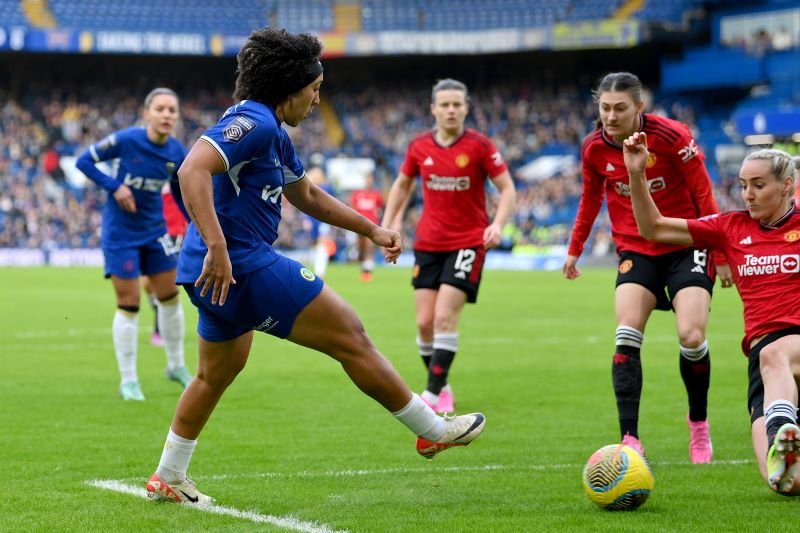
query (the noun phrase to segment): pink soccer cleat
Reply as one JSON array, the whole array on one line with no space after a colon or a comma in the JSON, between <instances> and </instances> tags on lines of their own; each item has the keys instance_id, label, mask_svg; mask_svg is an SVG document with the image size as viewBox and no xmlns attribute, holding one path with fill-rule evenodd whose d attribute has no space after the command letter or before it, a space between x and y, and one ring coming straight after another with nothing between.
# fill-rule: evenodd
<instances>
[{"instance_id":1,"label":"pink soccer cleat","mask_svg":"<svg viewBox=\"0 0 800 533\"><path fill-rule=\"evenodd\" d=\"M164 341L162 337L159 332L155 331L153 331L150 338L151 345L158 347L163 347L164 345Z\"/></svg>"},{"instance_id":2,"label":"pink soccer cleat","mask_svg":"<svg viewBox=\"0 0 800 533\"><path fill-rule=\"evenodd\" d=\"M710 427L707 420L695 422L690 420L687 414L687 422L690 432L690 442L689 449L691 462L694 464L707 464L712 462L713 450L710 435Z\"/></svg>"},{"instance_id":3,"label":"pink soccer cleat","mask_svg":"<svg viewBox=\"0 0 800 533\"><path fill-rule=\"evenodd\" d=\"M447 386L440 391L438 402L434 409L438 414L451 413L455 412L455 398L451 388Z\"/></svg>"},{"instance_id":4,"label":"pink soccer cleat","mask_svg":"<svg viewBox=\"0 0 800 533\"><path fill-rule=\"evenodd\" d=\"M628 446L632 448L638 452L642 457L646 457L643 445L639 439L627 433L623 438L621 444Z\"/></svg>"}]
</instances>

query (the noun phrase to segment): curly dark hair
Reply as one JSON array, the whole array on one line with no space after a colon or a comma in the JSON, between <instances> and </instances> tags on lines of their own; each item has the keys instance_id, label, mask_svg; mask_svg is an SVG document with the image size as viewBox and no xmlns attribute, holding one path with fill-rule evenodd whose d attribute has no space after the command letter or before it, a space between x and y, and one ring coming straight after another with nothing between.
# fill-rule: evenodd
<instances>
[{"instance_id":1,"label":"curly dark hair","mask_svg":"<svg viewBox=\"0 0 800 533\"><path fill-rule=\"evenodd\" d=\"M257 101L274 107L291 95L300 90L313 80L305 81L311 64L318 64L323 45L316 36L309 34L294 34L280 28L267 27L252 33L237 55L237 64L234 100L238 101L247 99ZM304 81L303 85L297 85Z\"/></svg>"}]
</instances>

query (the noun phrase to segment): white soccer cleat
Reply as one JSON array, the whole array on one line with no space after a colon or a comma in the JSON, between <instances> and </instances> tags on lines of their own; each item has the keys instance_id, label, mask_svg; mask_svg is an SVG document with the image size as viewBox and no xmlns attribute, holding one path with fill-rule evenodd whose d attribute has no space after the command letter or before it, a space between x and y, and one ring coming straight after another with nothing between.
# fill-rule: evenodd
<instances>
[{"instance_id":1,"label":"white soccer cleat","mask_svg":"<svg viewBox=\"0 0 800 533\"><path fill-rule=\"evenodd\" d=\"M207 505L213 503L213 498L199 492L192 481L187 478L181 481L169 483L164 482L157 474L153 474L148 481L146 485L147 496L154 500L193 505Z\"/></svg>"},{"instance_id":2,"label":"white soccer cleat","mask_svg":"<svg viewBox=\"0 0 800 533\"><path fill-rule=\"evenodd\" d=\"M167 368L165 372L166 378L169 380L174 381L182 385L183 388L186 389L192 381L193 377L189 372L185 366L183 366L173 369Z\"/></svg>"},{"instance_id":3,"label":"white soccer cleat","mask_svg":"<svg viewBox=\"0 0 800 533\"><path fill-rule=\"evenodd\" d=\"M452 447L459 446L466 446L478 437L482 432L485 426L485 416L481 413L472 413L464 415L448 417L444 417L446 428L444 437L438 442L431 441L418 437L416 447L419 454L428 459L432 459L437 454Z\"/></svg>"},{"instance_id":4,"label":"white soccer cleat","mask_svg":"<svg viewBox=\"0 0 800 533\"><path fill-rule=\"evenodd\" d=\"M128 400L137 401L144 401L145 397L141 389L140 385L138 381L132 381L130 382L123 383L120 387L119 393L123 400L130 401Z\"/></svg>"}]
</instances>

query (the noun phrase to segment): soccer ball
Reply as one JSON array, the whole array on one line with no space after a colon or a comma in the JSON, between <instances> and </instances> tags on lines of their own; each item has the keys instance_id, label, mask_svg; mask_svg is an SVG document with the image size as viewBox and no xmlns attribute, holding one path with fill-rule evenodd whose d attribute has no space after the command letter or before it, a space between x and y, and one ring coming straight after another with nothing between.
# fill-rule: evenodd
<instances>
[{"instance_id":1,"label":"soccer ball","mask_svg":"<svg viewBox=\"0 0 800 533\"><path fill-rule=\"evenodd\" d=\"M620 444L612 444L600 448L590 456L583 470L583 486L591 501L600 507L607 510L634 510L645 502L654 486L654 476L646 460L635 450L628 446Z\"/></svg>"}]
</instances>

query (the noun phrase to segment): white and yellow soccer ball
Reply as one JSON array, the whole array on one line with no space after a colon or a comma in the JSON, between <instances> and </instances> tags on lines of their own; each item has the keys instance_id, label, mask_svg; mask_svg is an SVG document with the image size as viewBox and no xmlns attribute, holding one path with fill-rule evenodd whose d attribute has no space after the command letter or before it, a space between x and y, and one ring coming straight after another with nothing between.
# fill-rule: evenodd
<instances>
[{"instance_id":1,"label":"white and yellow soccer ball","mask_svg":"<svg viewBox=\"0 0 800 533\"><path fill-rule=\"evenodd\" d=\"M600 507L607 510L633 510L644 504L654 487L655 480L649 465L644 457L631 447L620 444L605 445L593 453L589 458L583 470L583 486L591 501Z\"/></svg>"}]
</instances>

